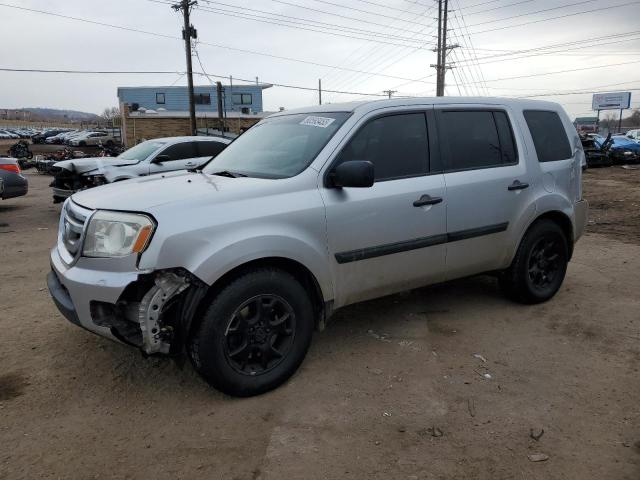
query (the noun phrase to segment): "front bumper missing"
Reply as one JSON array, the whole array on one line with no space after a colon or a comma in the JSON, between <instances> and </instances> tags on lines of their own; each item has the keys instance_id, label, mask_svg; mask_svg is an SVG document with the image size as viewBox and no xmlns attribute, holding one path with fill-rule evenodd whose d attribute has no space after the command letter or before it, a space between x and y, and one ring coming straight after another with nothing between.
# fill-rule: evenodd
<instances>
[{"instance_id":1,"label":"front bumper missing","mask_svg":"<svg viewBox=\"0 0 640 480\"><path fill-rule=\"evenodd\" d=\"M190 318L186 319L178 296L193 286L198 292L206 290L206 286L186 271L140 272L125 259L99 259L82 257L70 268L60 258L57 247L51 251L52 272L48 273L47 282L51 296L59 311L71 322L101 336L140 348L145 354L172 353L172 340L177 339L176 346L181 345L182 321L190 322ZM108 267L122 269L118 271L106 271Z\"/></svg>"}]
</instances>

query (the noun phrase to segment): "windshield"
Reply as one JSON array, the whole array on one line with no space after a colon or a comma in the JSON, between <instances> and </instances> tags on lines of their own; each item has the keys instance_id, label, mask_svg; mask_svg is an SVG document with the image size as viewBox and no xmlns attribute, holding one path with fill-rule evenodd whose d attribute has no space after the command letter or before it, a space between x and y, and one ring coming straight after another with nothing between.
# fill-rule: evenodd
<instances>
[{"instance_id":1,"label":"windshield","mask_svg":"<svg viewBox=\"0 0 640 480\"><path fill-rule=\"evenodd\" d=\"M134 160L141 161L145 159L155 151L161 147L166 144L164 142L152 141L145 141L131 148L120 154L117 158L125 160Z\"/></svg>"},{"instance_id":2,"label":"windshield","mask_svg":"<svg viewBox=\"0 0 640 480\"><path fill-rule=\"evenodd\" d=\"M203 172L210 174L226 171L253 177L268 178L287 178L297 175L307 167L349 116L345 111L336 113L302 114L285 115L268 118L250 129L231 144L206 166Z\"/></svg>"}]
</instances>

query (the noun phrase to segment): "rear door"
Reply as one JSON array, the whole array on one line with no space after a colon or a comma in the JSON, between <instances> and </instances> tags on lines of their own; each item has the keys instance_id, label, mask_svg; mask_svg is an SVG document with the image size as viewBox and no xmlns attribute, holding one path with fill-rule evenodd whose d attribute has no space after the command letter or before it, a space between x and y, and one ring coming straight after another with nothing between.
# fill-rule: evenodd
<instances>
[{"instance_id":1,"label":"rear door","mask_svg":"<svg viewBox=\"0 0 640 480\"><path fill-rule=\"evenodd\" d=\"M505 267L508 262L513 241L513 232L535 214L535 206L531 176L526 167L521 138L516 137L511 113L506 108L466 107L436 109L440 144L443 154L444 176L447 192L447 279L455 278Z\"/></svg>"},{"instance_id":2,"label":"rear door","mask_svg":"<svg viewBox=\"0 0 640 480\"><path fill-rule=\"evenodd\" d=\"M189 169L197 166L198 156L195 141L187 141L170 145L159 152L156 156L161 155L165 155L169 156L169 160L158 162L152 162L149 167L150 174L178 170Z\"/></svg>"},{"instance_id":3,"label":"rear door","mask_svg":"<svg viewBox=\"0 0 640 480\"><path fill-rule=\"evenodd\" d=\"M325 174L344 161L355 160L367 160L373 163L375 170L375 184L369 188L320 188L325 203L329 251L335 280L336 306L344 305L444 279L446 226L443 176L437 167L433 168L438 154L429 148L429 138L435 135L432 110L422 109L405 109L382 114L374 113L363 119L341 146L341 150ZM428 197L434 201L430 204L426 201Z\"/></svg>"}]
</instances>

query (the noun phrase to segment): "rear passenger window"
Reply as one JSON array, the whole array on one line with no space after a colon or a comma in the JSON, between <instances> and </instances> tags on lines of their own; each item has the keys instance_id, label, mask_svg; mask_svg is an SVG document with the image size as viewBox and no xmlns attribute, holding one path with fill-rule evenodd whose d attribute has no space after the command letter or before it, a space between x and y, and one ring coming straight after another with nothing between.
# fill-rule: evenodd
<instances>
[{"instance_id":1,"label":"rear passenger window","mask_svg":"<svg viewBox=\"0 0 640 480\"><path fill-rule=\"evenodd\" d=\"M197 158L198 156L196 151L194 142L183 142L168 147L163 151L159 153L170 157L170 161L181 160L191 158Z\"/></svg>"},{"instance_id":2,"label":"rear passenger window","mask_svg":"<svg viewBox=\"0 0 640 480\"><path fill-rule=\"evenodd\" d=\"M426 173L428 168L428 140L425 114L421 113L412 113L387 116L372 120L359 130L340 153L338 163L354 160L366 160L372 162L374 166L376 181L422 175Z\"/></svg>"},{"instance_id":3,"label":"rear passenger window","mask_svg":"<svg viewBox=\"0 0 640 480\"><path fill-rule=\"evenodd\" d=\"M203 141L201 142L197 142L198 153L199 152L198 156L203 157L209 156L210 157L214 157L218 155L226 146L224 143L216 141Z\"/></svg>"},{"instance_id":4,"label":"rear passenger window","mask_svg":"<svg viewBox=\"0 0 640 480\"><path fill-rule=\"evenodd\" d=\"M483 110L469 111L445 111L440 112L442 136L443 141L448 152L448 162L447 171L454 171L485 168L517 163L517 152L512 130L506 113L502 111L487 111Z\"/></svg>"},{"instance_id":5,"label":"rear passenger window","mask_svg":"<svg viewBox=\"0 0 640 480\"><path fill-rule=\"evenodd\" d=\"M545 162L569 159L572 155L570 144L567 135L566 131L559 116L556 112L548 111L526 110L523 113L533 139L539 162Z\"/></svg>"}]
</instances>

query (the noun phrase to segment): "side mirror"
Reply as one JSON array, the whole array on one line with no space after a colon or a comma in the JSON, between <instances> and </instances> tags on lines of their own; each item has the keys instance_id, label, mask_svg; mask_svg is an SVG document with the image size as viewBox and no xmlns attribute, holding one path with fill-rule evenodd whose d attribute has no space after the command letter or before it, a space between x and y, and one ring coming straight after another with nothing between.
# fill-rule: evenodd
<instances>
[{"instance_id":1,"label":"side mirror","mask_svg":"<svg viewBox=\"0 0 640 480\"><path fill-rule=\"evenodd\" d=\"M374 170L374 165L369 161L352 160L342 163L336 167L329 177L330 181L330 186L338 188L344 187L367 188L373 186L375 177Z\"/></svg>"},{"instance_id":2,"label":"side mirror","mask_svg":"<svg viewBox=\"0 0 640 480\"><path fill-rule=\"evenodd\" d=\"M170 156L165 154L160 154L153 159L152 163L161 163L172 160L171 159Z\"/></svg>"}]
</instances>

